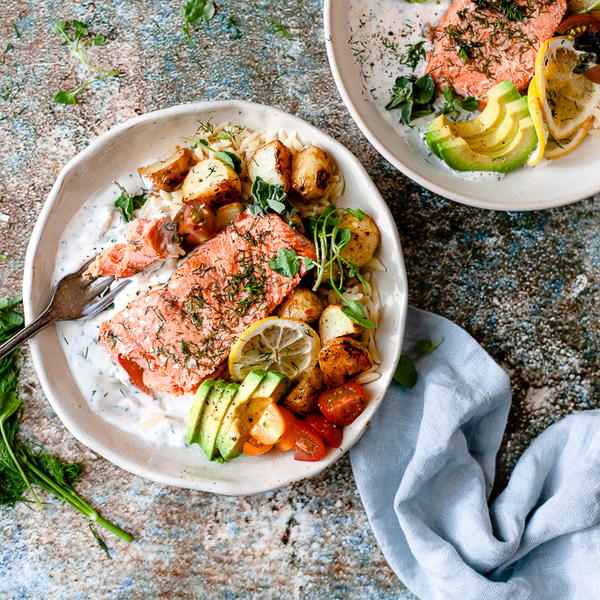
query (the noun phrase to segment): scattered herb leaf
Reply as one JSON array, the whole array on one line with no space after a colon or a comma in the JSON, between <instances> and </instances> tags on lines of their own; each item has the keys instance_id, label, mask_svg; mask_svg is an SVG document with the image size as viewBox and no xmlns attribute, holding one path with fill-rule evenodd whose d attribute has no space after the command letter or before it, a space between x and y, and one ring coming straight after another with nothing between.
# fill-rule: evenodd
<instances>
[{"instance_id":1,"label":"scattered herb leaf","mask_svg":"<svg viewBox=\"0 0 600 600\"><path fill-rule=\"evenodd\" d=\"M290 38L292 37L290 31L282 24L274 19L270 18L266 21L273 29L277 33L283 37Z\"/></svg>"},{"instance_id":2,"label":"scattered herb leaf","mask_svg":"<svg viewBox=\"0 0 600 600\"><path fill-rule=\"evenodd\" d=\"M195 27L201 24L206 23L214 17L216 10L214 2L207 0L189 0L181 9L181 15L185 22L182 28L187 40L190 45L195 45L194 41L192 40L189 28L191 26Z\"/></svg>"},{"instance_id":3,"label":"scattered herb leaf","mask_svg":"<svg viewBox=\"0 0 600 600\"><path fill-rule=\"evenodd\" d=\"M275 257L272 257L269 263L269 268L279 274L291 278L295 276L298 272L300 264L299 258L295 250L291 250L284 248L279 248Z\"/></svg>"},{"instance_id":4,"label":"scattered herb leaf","mask_svg":"<svg viewBox=\"0 0 600 600\"><path fill-rule=\"evenodd\" d=\"M242 173L242 167L241 169L242 162L241 158L233 152L216 150L210 147L208 140L204 139L200 139L193 143L191 147L195 148L201 145L205 147L212 152L238 174Z\"/></svg>"},{"instance_id":5,"label":"scattered herb leaf","mask_svg":"<svg viewBox=\"0 0 600 600\"><path fill-rule=\"evenodd\" d=\"M435 88L433 80L429 73L419 78L413 75L397 77L391 91L391 98L386 106L386 110L400 109L400 116L403 123L408 124L415 119L433 112L433 103Z\"/></svg>"},{"instance_id":6,"label":"scattered herb leaf","mask_svg":"<svg viewBox=\"0 0 600 600\"><path fill-rule=\"evenodd\" d=\"M122 186L116 182L115 183L120 189L121 193L115 202L115 208L119 210L121 213L125 222L131 222L134 218L133 212L143 206L147 199L145 191L140 194L131 194Z\"/></svg>"},{"instance_id":7,"label":"scattered herb leaf","mask_svg":"<svg viewBox=\"0 0 600 600\"><path fill-rule=\"evenodd\" d=\"M251 190L251 195L254 201L249 207L250 213L255 215L266 216L269 211L275 212L281 216L290 217L297 211L287 200L287 195L283 185L274 185L266 183L261 177L257 177L253 183Z\"/></svg>"},{"instance_id":8,"label":"scattered herb leaf","mask_svg":"<svg viewBox=\"0 0 600 600\"><path fill-rule=\"evenodd\" d=\"M475 98L471 96L464 98L455 94L452 88L448 86L446 86L442 89L445 102L436 115L449 114L454 114L458 116L459 113L458 108L471 112L477 110L479 106L478 102Z\"/></svg>"},{"instance_id":9,"label":"scattered herb leaf","mask_svg":"<svg viewBox=\"0 0 600 600\"><path fill-rule=\"evenodd\" d=\"M400 63L409 67L413 71L415 70L420 61L426 58L426 52L424 48L424 41L420 41L414 44L407 44L405 47L405 51L400 55L399 60Z\"/></svg>"},{"instance_id":10,"label":"scattered herb leaf","mask_svg":"<svg viewBox=\"0 0 600 600\"><path fill-rule=\"evenodd\" d=\"M414 350L415 355L412 357L405 355L401 355L394 374L394 380L400 385L407 388L411 388L416 384L418 376L416 368L416 362L421 358L435 350L443 341L443 338L435 342L425 339L419 340L415 343Z\"/></svg>"}]
</instances>

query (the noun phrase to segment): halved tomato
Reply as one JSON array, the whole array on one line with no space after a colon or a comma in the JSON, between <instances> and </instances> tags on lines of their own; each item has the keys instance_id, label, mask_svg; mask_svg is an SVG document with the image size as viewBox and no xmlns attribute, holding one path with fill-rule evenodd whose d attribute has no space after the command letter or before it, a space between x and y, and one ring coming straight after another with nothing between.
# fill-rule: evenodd
<instances>
[{"instance_id":1,"label":"halved tomato","mask_svg":"<svg viewBox=\"0 0 600 600\"><path fill-rule=\"evenodd\" d=\"M331 423L343 427L352 423L364 410L367 404L366 393L363 387L356 383L346 383L321 393L318 400L318 406L320 411Z\"/></svg>"},{"instance_id":2,"label":"halved tomato","mask_svg":"<svg viewBox=\"0 0 600 600\"><path fill-rule=\"evenodd\" d=\"M297 420L294 414L288 409L282 406L278 407L286 422L286 427L284 433L275 445L278 450L283 451L289 451L294 447L296 439L296 426Z\"/></svg>"},{"instance_id":3,"label":"halved tomato","mask_svg":"<svg viewBox=\"0 0 600 600\"><path fill-rule=\"evenodd\" d=\"M185 240L188 245L193 247L197 246L211 238L215 232L216 221L214 213L205 205L200 205L186 204L179 212L174 219L178 224L178 232Z\"/></svg>"},{"instance_id":4,"label":"halved tomato","mask_svg":"<svg viewBox=\"0 0 600 600\"><path fill-rule=\"evenodd\" d=\"M571 15L561 22L556 31L560 35L567 35L576 36L588 30L592 32L600 30L600 21L592 15L588 13L589 14L579 14Z\"/></svg>"},{"instance_id":5,"label":"halved tomato","mask_svg":"<svg viewBox=\"0 0 600 600\"><path fill-rule=\"evenodd\" d=\"M296 431L296 439L294 447L294 459L301 461L310 461L312 462L321 460L326 455L326 448L325 444L317 432L313 428L301 421L297 421L295 429Z\"/></svg>"},{"instance_id":6,"label":"halved tomato","mask_svg":"<svg viewBox=\"0 0 600 600\"><path fill-rule=\"evenodd\" d=\"M342 428L336 425L331 422L321 414L314 413L308 415L304 420L304 422L311 426L329 446L337 448L341 445L343 434Z\"/></svg>"},{"instance_id":7,"label":"halved tomato","mask_svg":"<svg viewBox=\"0 0 600 600\"><path fill-rule=\"evenodd\" d=\"M271 445L262 444L250 436L249 439L244 443L243 448L243 453L247 455L256 456L264 454L272 449L273 446Z\"/></svg>"}]
</instances>

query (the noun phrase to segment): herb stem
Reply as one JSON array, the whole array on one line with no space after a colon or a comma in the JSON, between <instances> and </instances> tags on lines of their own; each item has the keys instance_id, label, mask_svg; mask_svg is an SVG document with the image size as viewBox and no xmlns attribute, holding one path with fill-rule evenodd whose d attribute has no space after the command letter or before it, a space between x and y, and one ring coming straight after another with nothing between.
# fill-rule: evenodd
<instances>
[{"instance_id":1,"label":"herb stem","mask_svg":"<svg viewBox=\"0 0 600 600\"><path fill-rule=\"evenodd\" d=\"M591 12L600 9L600 0L599 0L590 6L578 12L577 14L583 14Z\"/></svg>"}]
</instances>

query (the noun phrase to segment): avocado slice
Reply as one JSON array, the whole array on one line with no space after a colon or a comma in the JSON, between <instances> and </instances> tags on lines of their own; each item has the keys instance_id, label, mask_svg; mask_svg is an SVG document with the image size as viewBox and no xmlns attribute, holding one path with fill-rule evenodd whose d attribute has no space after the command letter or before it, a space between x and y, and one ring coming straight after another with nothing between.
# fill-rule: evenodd
<instances>
[{"instance_id":1,"label":"avocado slice","mask_svg":"<svg viewBox=\"0 0 600 600\"><path fill-rule=\"evenodd\" d=\"M514 139L501 148L489 153L475 151L464 138L458 137L442 142L438 146L439 155L451 168L461 171L488 171L507 172L515 169L523 165L537 146L537 135L530 117L519 120L518 131Z\"/></svg>"},{"instance_id":2,"label":"avocado slice","mask_svg":"<svg viewBox=\"0 0 600 600\"><path fill-rule=\"evenodd\" d=\"M227 460L232 460L241 454L243 447L249 436L249 431L257 416L264 408L264 401L271 400L278 402L287 390L289 381L287 377L279 372L272 371L267 373L260 383L247 398L237 401L237 396L234 401L235 405L228 429L220 434L221 444L219 448L222 457ZM242 384L243 388L250 373Z\"/></svg>"},{"instance_id":3,"label":"avocado slice","mask_svg":"<svg viewBox=\"0 0 600 600\"><path fill-rule=\"evenodd\" d=\"M219 456L216 441L219 430L225 415L239 388L239 384L227 383L217 381L214 386L208 397L202 414L198 438L198 442L209 460L216 460Z\"/></svg>"},{"instance_id":4,"label":"avocado slice","mask_svg":"<svg viewBox=\"0 0 600 600\"><path fill-rule=\"evenodd\" d=\"M199 386L188 414L188 425L185 438L186 443L190 445L197 442L201 421L202 414L208 397L215 384L215 380L207 379Z\"/></svg>"},{"instance_id":5,"label":"avocado slice","mask_svg":"<svg viewBox=\"0 0 600 600\"><path fill-rule=\"evenodd\" d=\"M240 435L237 427L232 427L233 423L243 411L245 405L267 375L267 371L258 369L252 371L246 376L233 400L230 405L219 429L216 441L217 448L222 458L226 460L232 460L241 454L244 440Z\"/></svg>"}]
</instances>

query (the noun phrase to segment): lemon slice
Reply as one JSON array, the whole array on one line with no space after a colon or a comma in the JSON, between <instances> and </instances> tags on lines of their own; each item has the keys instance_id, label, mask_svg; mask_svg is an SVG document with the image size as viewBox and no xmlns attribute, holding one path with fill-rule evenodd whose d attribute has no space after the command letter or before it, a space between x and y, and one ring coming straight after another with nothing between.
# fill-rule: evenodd
<instances>
[{"instance_id":1,"label":"lemon slice","mask_svg":"<svg viewBox=\"0 0 600 600\"><path fill-rule=\"evenodd\" d=\"M545 157L549 159L553 159L561 157L576 149L589 132L593 122L593 117L592 117L580 127L577 130L572 136L558 140L551 138L546 146Z\"/></svg>"},{"instance_id":2,"label":"lemon slice","mask_svg":"<svg viewBox=\"0 0 600 600\"><path fill-rule=\"evenodd\" d=\"M537 165L542 159L544 155L548 138L548 131L543 116L538 87L535 79L532 79L528 91L528 109L537 135L538 141L537 147L528 160L527 164L531 166Z\"/></svg>"},{"instance_id":3,"label":"lemon slice","mask_svg":"<svg viewBox=\"0 0 600 600\"><path fill-rule=\"evenodd\" d=\"M286 375L292 380L296 379L316 362L320 348L320 341L318 335L312 328L302 321L277 317L268 317L255 323L245 330L232 347L229 357L229 371L233 379L240 381L251 371L258 368L278 371Z\"/></svg>"},{"instance_id":4,"label":"lemon slice","mask_svg":"<svg viewBox=\"0 0 600 600\"><path fill-rule=\"evenodd\" d=\"M540 105L549 133L557 140L569 138L592 116L594 108L600 103L600 85L594 84L581 75L573 73L578 61L579 53L575 50L573 39L567 35L551 38L542 44L536 58L534 79L539 97Z\"/></svg>"}]
</instances>

